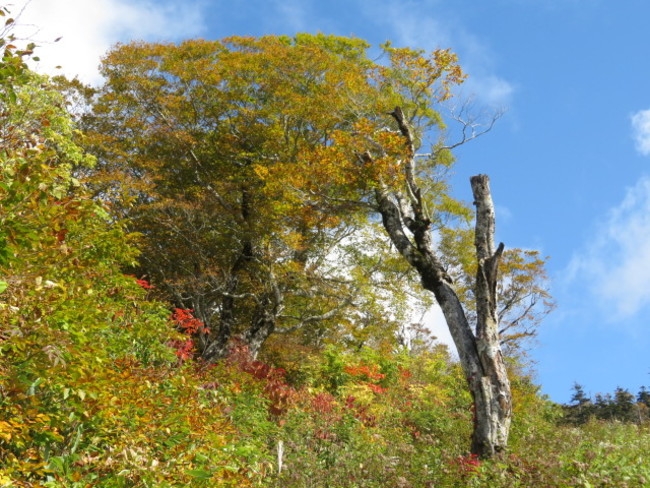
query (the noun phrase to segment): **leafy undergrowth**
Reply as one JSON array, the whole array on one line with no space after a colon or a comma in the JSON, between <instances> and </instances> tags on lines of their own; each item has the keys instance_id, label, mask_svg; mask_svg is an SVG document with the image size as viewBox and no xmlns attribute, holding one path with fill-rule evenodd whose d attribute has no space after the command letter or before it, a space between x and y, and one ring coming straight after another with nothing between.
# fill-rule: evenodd
<instances>
[{"instance_id":1,"label":"leafy undergrowth","mask_svg":"<svg viewBox=\"0 0 650 488\"><path fill-rule=\"evenodd\" d=\"M470 403L461 372L442 347L415 357L404 354L379 354L368 349L352 355L330 347L324 354L304 358L300 365L273 366L249 357L245 348L234 348L228 360L213 366L191 361L147 365L127 355L93 371L92 377L74 379L75 386L64 388L65 368L59 377L28 385L26 391L5 402L0 427L0 447L4 463L0 476L2 486L86 487L176 486L375 487L479 486L512 487L549 486L604 486L641 487L650 485L650 467L646 458L650 447L650 426L594 421L577 428L557 424L560 408L537 396L536 387L524 378L513 382L518 403L510 452L498 461L480 461L466 454L472 419Z\"/></svg>"}]
</instances>

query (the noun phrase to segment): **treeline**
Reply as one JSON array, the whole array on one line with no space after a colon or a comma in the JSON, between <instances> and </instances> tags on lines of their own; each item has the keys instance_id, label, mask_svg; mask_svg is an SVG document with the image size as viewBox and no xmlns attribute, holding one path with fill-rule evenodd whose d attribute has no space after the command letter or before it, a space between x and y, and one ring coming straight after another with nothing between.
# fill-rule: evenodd
<instances>
[{"instance_id":1,"label":"treeline","mask_svg":"<svg viewBox=\"0 0 650 488\"><path fill-rule=\"evenodd\" d=\"M593 419L640 423L650 420L650 391L642 386L635 397L629 390L617 387L614 392L605 394L597 393L593 398L585 393L583 386L577 383L573 387L573 393L570 403L563 406L564 413L563 422L575 425L581 425Z\"/></svg>"}]
</instances>

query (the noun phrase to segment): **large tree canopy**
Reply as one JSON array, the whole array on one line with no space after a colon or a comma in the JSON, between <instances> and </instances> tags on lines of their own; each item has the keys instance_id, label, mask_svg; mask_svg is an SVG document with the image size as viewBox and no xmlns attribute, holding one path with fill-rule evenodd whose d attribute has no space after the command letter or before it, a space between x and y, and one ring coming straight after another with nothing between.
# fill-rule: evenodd
<instances>
[{"instance_id":1,"label":"large tree canopy","mask_svg":"<svg viewBox=\"0 0 650 488\"><path fill-rule=\"evenodd\" d=\"M447 98L450 85L464 78L451 52L438 51L428 58L422 52L384 46L381 62L370 61L364 41L321 35L300 35L296 37L233 38L222 41L188 41L179 45L135 44L117 46L105 59L102 70L107 79L85 124L100 162L93 178L96 194L111 202L133 229L143 234L142 270L177 303L191 308L209 325L210 335L201 338L204 357L221 357L235 333L256 351L273 330L298 330L310 340L317 342L334 330L360 341L390 336L404 315L405 300L384 300L382 296L400 297L405 289L390 276L409 270L374 245L366 244L357 229L372 226L368 218L375 181L393 181L400 170L397 156L404 146L385 115L398 103L410 109L421 134L433 127L442 127L440 118L431 105L431 98ZM435 181L431 189L432 215L463 209L448 198L443 181ZM363 155L380 143L386 155L367 165ZM452 162L443 150L427 168ZM367 232L367 239L376 240L376 233Z\"/></svg>"}]
</instances>

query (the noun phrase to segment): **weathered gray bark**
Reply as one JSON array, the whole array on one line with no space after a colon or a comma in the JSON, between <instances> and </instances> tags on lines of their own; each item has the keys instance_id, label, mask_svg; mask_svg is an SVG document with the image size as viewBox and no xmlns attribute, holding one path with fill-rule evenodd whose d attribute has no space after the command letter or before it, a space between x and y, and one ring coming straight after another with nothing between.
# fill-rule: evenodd
<instances>
[{"instance_id":1,"label":"weathered gray bark","mask_svg":"<svg viewBox=\"0 0 650 488\"><path fill-rule=\"evenodd\" d=\"M432 239L431 224L421 197L421 190L415 179L415 154L411 130L399 106L392 114L407 142L408 158L404 162L405 192L379 185L375 195L385 230L400 253L419 273L423 287L433 293L442 310L459 355L474 402L475 418L471 452L484 458L492 456L506 449L511 418L511 398L510 387L499 343L496 288L498 262L503 251L503 243L494 251L494 212L487 175L474 176L471 181L477 210L476 221L476 246L479 265L475 292L478 302L476 333L472 331L461 303L453 288L453 284L436 253Z\"/></svg>"},{"instance_id":2,"label":"weathered gray bark","mask_svg":"<svg viewBox=\"0 0 650 488\"><path fill-rule=\"evenodd\" d=\"M478 264L475 291L477 311L476 342L482 373L480 390L473 393L477 412L472 451L485 457L506 449L512 413L510 385L500 346L498 327L497 296L496 287L499 260L504 250L503 242L494 250L495 217L488 177L484 175L478 175L471 178L476 213L475 244ZM483 412L480 417L478 411Z\"/></svg>"}]
</instances>

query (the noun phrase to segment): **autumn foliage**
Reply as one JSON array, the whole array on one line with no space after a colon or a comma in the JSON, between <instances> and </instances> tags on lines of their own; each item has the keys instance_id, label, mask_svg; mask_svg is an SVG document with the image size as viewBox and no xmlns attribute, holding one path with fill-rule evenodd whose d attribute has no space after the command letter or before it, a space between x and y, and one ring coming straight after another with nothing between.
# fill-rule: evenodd
<instances>
[{"instance_id":1,"label":"autumn foliage","mask_svg":"<svg viewBox=\"0 0 650 488\"><path fill-rule=\"evenodd\" d=\"M562 413L525 375L513 375L514 419L511 449L502 459L480 462L466 452L472 421L472 403L461 368L445 346L405 336L419 327L410 326L413 276L378 234L368 209L374 183L396 184L405 145L385 116L399 103L411 114L423 141L432 128L444 133L443 119L427 100L445 101L464 76L453 53L443 49L430 54L384 45L380 63L367 56L370 47L359 39L303 34L297 36L188 41L178 45L134 43L115 47L102 62L107 84L97 91L85 89L90 109L80 121L67 112L63 90L80 86L35 75L24 64L35 46L17 47L11 35L2 40L0 74L0 476L0 486L34 487L257 486L417 487L440 486L644 486L650 477L645 459L650 446L647 424L607 424L580 417L580 428L558 423ZM505 259L511 281L501 291L542 301L550 298L534 278L543 269L538 254L513 254ZM435 222L467 217L467 207L449 197L445 179L433 179L428 202ZM450 268L460 278L473 271L459 231L441 235L441 246L451 249ZM438 177L452 164L451 155L435 140L436 158L423 167ZM386 154L367 166L363 155L380 144ZM537 320L529 300L521 310Z\"/></svg>"},{"instance_id":2,"label":"autumn foliage","mask_svg":"<svg viewBox=\"0 0 650 488\"><path fill-rule=\"evenodd\" d=\"M129 230L142 234L139 272L150 277L160 297L193 311L211 332L196 342L197 353L209 361L226 356L231 340L244 341L255 355L277 330L290 330L305 343L345 340L377 344L387 341L410 311L406 298L400 306L383 298L388 294L405 297L409 285L401 278L410 275L403 264L388 256L388 245L377 238L377 225L371 221L370 199L379 181L398 185L399 161L405 148L399 132L387 126L385 114L401 103L418 121L419 133L444 126L430 100L444 101L464 76L453 53L441 49L431 54L384 44L382 62L373 61L368 54L370 46L362 40L335 36L300 34L295 37L269 36L260 38L232 37L221 41L189 40L176 45L141 43L121 44L106 55L101 68L107 81L92 98L92 110L83 120L89 148L98 158L90 183L97 195L109 201ZM453 214L463 206L432 192L434 206L444 199L446 203L436 214ZM364 164L364 154L379 147L384 155ZM452 160L443 150L431 167L448 165ZM374 327L387 317L394 317L393 324Z\"/></svg>"}]
</instances>

